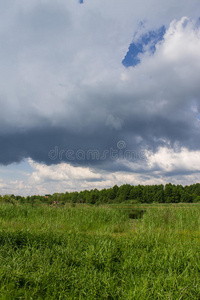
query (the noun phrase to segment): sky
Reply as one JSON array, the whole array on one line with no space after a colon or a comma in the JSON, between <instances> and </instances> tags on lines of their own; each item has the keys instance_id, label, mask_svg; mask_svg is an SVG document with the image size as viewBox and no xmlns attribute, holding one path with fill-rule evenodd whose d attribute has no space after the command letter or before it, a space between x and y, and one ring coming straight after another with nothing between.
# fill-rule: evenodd
<instances>
[{"instance_id":1,"label":"sky","mask_svg":"<svg viewBox=\"0 0 200 300\"><path fill-rule=\"evenodd\" d=\"M127 183L134 185L143 184L163 184L170 183L186 185L200 182L200 9L199 0L162 1L158 0L60 0L56 2L52 0L7 0L0 3L0 194L30 195L106 188Z\"/></svg>"}]
</instances>

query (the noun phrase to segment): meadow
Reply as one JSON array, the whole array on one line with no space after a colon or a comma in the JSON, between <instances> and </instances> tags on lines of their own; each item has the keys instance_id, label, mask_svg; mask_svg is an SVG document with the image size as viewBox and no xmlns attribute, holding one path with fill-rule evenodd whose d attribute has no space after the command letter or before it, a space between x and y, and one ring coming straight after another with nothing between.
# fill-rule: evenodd
<instances>
[{"instance_id":1,"label":"meadow","mask_svg":"<svg viewBox=\"0 0 200 300\"><path fill-rule=\"evenodd\" d=\"M17 204L0 204L0 299L10 300L17 299L122 299L200 299L200 204L170 204L166 205L154 204L136 206L116 205L105 206L69 205L54 207L43 205ZM141 219L129 219L132 209L141 209L145 211Z\"/></svg>"}]
</instances>

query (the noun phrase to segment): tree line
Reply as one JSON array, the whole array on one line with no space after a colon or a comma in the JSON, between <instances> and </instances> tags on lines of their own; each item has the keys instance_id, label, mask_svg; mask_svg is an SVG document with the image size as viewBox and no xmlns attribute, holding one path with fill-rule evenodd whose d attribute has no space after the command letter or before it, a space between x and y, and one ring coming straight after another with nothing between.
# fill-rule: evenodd
<instances>
[{"instance_id":1,"label":"tree line","mask_svg":"<svg viewBox=\"0 0 200 300\"><path fill-rule=\"evenodd\" d=\"M37 195L29 196L25 197L12 195L8 195L0 196L0 202L9 202L13 204L17 202L24 203L30 203L34 204L41 203L53 204L78 203L99 204L108 203L123 203L123 202L132 204L137 203L181 203L179 202L188 203L195 203L200 202L200 182L189 186L176 185L169 183L165 185L140 185L134 186L129 184L125 184L118 187L117 185L110 188L100 190L96 189L88 190L77 192L56 193L43 196Z\"/></svg>"}]
</instances>

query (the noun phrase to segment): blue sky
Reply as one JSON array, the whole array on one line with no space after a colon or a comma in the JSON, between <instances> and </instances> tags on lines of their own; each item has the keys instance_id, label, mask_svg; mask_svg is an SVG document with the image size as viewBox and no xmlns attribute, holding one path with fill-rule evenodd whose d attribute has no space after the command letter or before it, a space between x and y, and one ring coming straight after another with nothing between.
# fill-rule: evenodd
<instances>
[{"instance_id":1,"label":"blue sky","mask_svg":"<svg viewBox=\"0 0 200 300\"><path fill-rule=\"evenodd\" d=\"M200 13L199 0L184 1L182 0L163 2L161 6L159 0L124 1L110 0L60 1L56 3L52 0L47 2L33 1L9 0L0 4L0 61L1 65L0 76L0 194L13 194L29 195L108 187L125 183L138 184L157 184L170 182L181 184L188 184L199 182L200 156L199 122L200 98L199 75L200 67L200 36L199 21ZM57 149L55 160L50 155Z\"/></svg>"},{"instance_id":2,"label":"blue sky","mask_svg":"<svg viewBox=\"0 0 200 300\"><path fill-rule=\"evenodd\" d=\"M163 40L164 35L166 31L165 26L163 26L157 30L153 31L150 31L146 33L141 35L138 39L130 44L128 51L125 56L122 62L125 67L135 66L140 63L141 60L139 56L141 54L143 54L148 51L149 53L153 55L154 54L156 50L156 46L159 42Z\"/></svg>"}]
</instances>

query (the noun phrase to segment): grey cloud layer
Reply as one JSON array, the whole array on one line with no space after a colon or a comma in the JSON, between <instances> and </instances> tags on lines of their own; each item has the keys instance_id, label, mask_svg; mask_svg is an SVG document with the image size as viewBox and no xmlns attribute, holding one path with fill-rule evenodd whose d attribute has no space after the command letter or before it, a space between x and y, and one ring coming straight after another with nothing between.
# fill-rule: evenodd
<instances>
[{"instance_id":1,"label":"grey cloud layer","mask_svg":"<svg viewBox=\"0 0 200 300\"><path fill-rule=\"evenodd\" d=\"M200 87L199 82L200 60L199 48L200 42L200 32L191 21L184 19L170 26L162 44L158 45L154 56L145 55L141 57L141 64L134 68L126 69L121 63L140 21L145 19L145 31L165 25L167 27L175 17L180 18L186 15L194 19L198 17L199 2L195 1L186 2L178 1L175 7L172 0L160 7L160 1L152 1L152 8L146 9L150 1L136 1L114 2L89 0L82 5L71 1L67 4L64 0L55 5L53 1L41 4L40 1L16 1L17 5L11 1L6 4L1 4L0 42L2 46L0 52L0 75L0 163L6 165L29 157L36 161L51 164L60 163L59 159L51 160L47 154L57 146L61 150L85 151L96 149L101 153L105 150L116 149L117 142L121 140L127 143L126 149L138 152L147 148L157 152L158 146L183 147L190 149L200 149L199 128ZM70 164L83 165L91 165L108 170L127 169L122 165L115 165L109 156L104 160L82 160L74 159ZM156 14L156 21L152 21Z\"/></svg>"}]
</instances>

